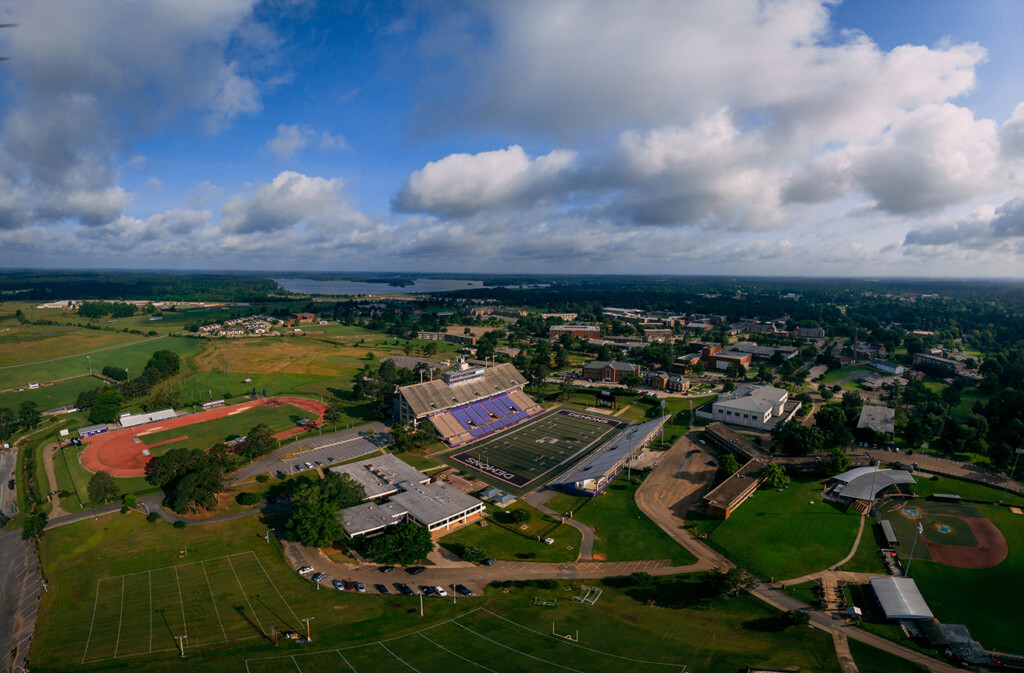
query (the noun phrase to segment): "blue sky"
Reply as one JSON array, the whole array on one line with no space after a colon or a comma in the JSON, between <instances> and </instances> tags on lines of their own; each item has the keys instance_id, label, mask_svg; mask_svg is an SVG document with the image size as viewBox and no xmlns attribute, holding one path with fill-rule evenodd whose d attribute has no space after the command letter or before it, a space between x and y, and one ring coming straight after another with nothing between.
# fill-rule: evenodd
<instances>
[{"instance_id":1,"label":"blue sky","mask_svg":"<svg viewBox=\"0 0 1024 673\"><path fill-rule=\"evenodd\" d=\"M1020 66L1024 52L1014 28L1024 24L1024 4L1015 2L766 0L594 2L565 1L340 3L297 0L10 0L0 11L19 27L0 31L0 99L0 266L82 267L284 270L828 275L1021 276L1024 271L1024 113Z\"/></svg>"}]
</instances>

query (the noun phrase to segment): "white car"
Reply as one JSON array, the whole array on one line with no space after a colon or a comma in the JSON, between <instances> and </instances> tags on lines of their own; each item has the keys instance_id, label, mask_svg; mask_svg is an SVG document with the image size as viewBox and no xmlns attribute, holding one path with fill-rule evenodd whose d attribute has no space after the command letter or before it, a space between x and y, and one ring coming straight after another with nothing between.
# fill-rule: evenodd
<instances>
[{"instance_id":1,"label":"white car","mask_svg":"<svg viewBox=\"0 0 1024 673\"><path fill-rule=\"evenodd\" d=\"M313 572L313 568L309 566L303 566L299 568L298 567L297 571L299 574L304 575Z\"/></svg>"},{"instance_id":2,"label":"white car","mask_svg":"<svg viewBox=\"0 0 1024 673\"><path fill-rule=\"evenodd\" d=\"M446 591L443 587L439 586L435 586L434 589L435 594L442 597L446 597L448 595Z\"/></svg>"},{"instance_id":3,"label":"white car","mask_svg":"<svg viewBox=\"0 0 1024 673\"><path fill-rule=\"evenodd\" d=\"M313 468L313 464L307 461L304 464L307 469L311 469Z\"/></svg>"}]
</instances>

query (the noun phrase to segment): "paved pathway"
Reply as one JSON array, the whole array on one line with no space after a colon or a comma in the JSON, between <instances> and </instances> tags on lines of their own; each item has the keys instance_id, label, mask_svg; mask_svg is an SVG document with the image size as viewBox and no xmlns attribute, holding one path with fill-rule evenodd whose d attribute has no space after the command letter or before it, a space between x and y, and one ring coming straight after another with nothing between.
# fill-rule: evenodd
<instances>
[{"instance_id":1,"label":"paved pathway","mask_svg":"<svg viewBox=\"0 0 1024 673\"><path fill-rule=\"evenodd\" d=\"M917 462L923 471L953 476L991 486L1001 491L1007 484L1008 474L1003 472L999 472L969 463L940 457L915 451L911 453L903 452L897 453L879 449L871 449L866 451L873 459L882 461L883 465L892 462L902 463L908 467ZM1022 494L1021 483L1011 480L1008 491ZM864 452L863 448L854 451Z\"/></svg>"},{"instance_id":2,"label":"paved pathway","mask_svg":"<svg viewBox=\"0 0 1024 673\"><path fill-rule=\"evenodd\" d=\"M57 517L65 515L69 513L61 507L61 499L58 493L59 489L54 466L54 461L58 454L57 447L60 445L47 445L41 449L43 451L44 467L51 491L56 492L49 497L52 505L52 510L49 517ZM65 456L61 456L62 461Z\"/></svg>"},{"instance_id":3,"label":"paved pathway","mask_svg":"<svg viewBox=\"0 0 1024 673\"><path fill-rule=\"evenodd\" d=\"M858 669L854 661L848 642L847 636L844 632L836 631L832 631L832 636L834 645L843 673L858 673Z\"/></svg>"},{"instance_id":4,"label":"paved pathway","mask_svg":"<svg viewBox=\"0 0 1024 673\"><path fill-rule=\"evenodd\" d=\"M525 496L524 501L542 512L575 528L581 532L582 536L579 552L578 561L593 561L594 530L588 526L572 518L563 518L563 514L547 507L545 503L557 493L551 489L543 488Z\"/></svg>"},{"instance_id":5,"label":"paved pathway","mask_svg":"<svg viewBox=\"0 0 1024 673\"><path fill-rule=\"evenodd\" d=\"M0 575L0 626L0 665L4 671L10 671L16 666L26 666L35 625L42 586L40 569L33 544L22 540L18 531L0 531L0 567L3 571Z\"/></svg>"}]
</instances>

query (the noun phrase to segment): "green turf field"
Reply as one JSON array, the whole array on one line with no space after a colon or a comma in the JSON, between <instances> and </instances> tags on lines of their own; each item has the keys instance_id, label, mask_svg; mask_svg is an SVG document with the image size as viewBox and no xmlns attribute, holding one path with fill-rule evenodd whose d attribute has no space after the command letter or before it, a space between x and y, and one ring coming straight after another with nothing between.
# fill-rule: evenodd
<instances>
[{"instance_id":1,"label":"green turf field","mask_svg":"<svg viewBox=\"0 0 1024 673\"><path fill-rule=\"evenodd\" d=\"M560 467L565 467L571 460L596 447L613 434L619 424L614 418L606 418L579 412L562 412L556 411L525 422L517 427L453 452L448 458L479 473L486 478L497 478L511 488L522 488ZM507 479L493 476L492 470L515 475Z\"/></svg>"},{"instance_id":2,"label":"green turf field","mask_svg":"<svg viewBox=\"0 0 1024 673\"><path fill-rule=\"evenodd\" d=\"M280 545L264 543L265 523L256 517L178 530L163 522L149 524L138 514L112 515L47 531L41 542L42 564L50 588L42 597L30 668L45 671L161 672L165 671L240 672L345 670L341 655L361 673L403 670L400 659L419 671L493 671L503 673L540 670L670 672L691 671L731 673L751 666L839 672L829 636L815 629L758 630L778 613L750 596L692 602L687 598L703 594L700 575L662 579L657 587L659 607L647 607L643 595L619 581L599 582L604 592L598 604L586 608L570 601L580 582L567 582L571 590L489 589L484 597L457 601L425 599L426 617L420 617L418 598L351 594L316 588L286 565ZM276 649L264 634L274 628L296 630L298 619L312 617L313 644L301 645L283 638ZM174 636L188 632L185 661L176 656ZM558 633L579 633L578 643L550 636L553 622ZM555 608L534 607L533 597L558 601Z\"/></svg>"},{"instance_id":3,"label":"green turf field","mask_svg":"<svg viewBox=\"0 0 1024 673\"><path fill-rule=\"evenodd\" d=\"M503 510L489 504L485 505L488 515L486 527L476 524L464 527L443 537L439 542L444 546L455 551L462 546L477 546L483 549L486 555L500 560L563 563L577 561L582 535L577 529L559 522L521 501L517 501ZM531 514L530 520L524 524L514 523L510 517L510 512L523 509ZM550 546L537 540L549 537L555 541Z\"/></svg>"},{"instance_id":4,"label":"green turf field","mask_svg":"<svg viewBox=\"0 0 1024 673\"><path fill-rule=\"evenodd\" d=\"M842 510L821 501L821 481L794 477L790 486L782 492L763 488L744 503L726 520L715 526L708 536L711 542L733 560L744 565L752 572L762 578L788 579L823 570L835 565L851 550L859 525L859 514Z\"/></svg>"},{"instance_id":5,"label":"green turf field","mask_svg":"<svg viewBox=\"0 0 1024 673\"><path fill-rule=\"evenodd\" d=\"M669 559L678 567L696 562L696 558L663 531L642 513L635 503L634 495L638 486L631 483L627 478L627 473L623 472L596 497L579 497L566 494L557 495L546 503L547 507L561 513L572 511L574 518L591 527L595 532L594 555L595 560L619 561ZM638 481L643 478L643 474L637 473L633 477Z\"/></svg>"},{"instance_id":6,"label":"green turf field","mask_svg":"<svg viewBox=\"0 0 1024 673\"><path fill-rule=\"evenodd\" d=\"M299 419L313 419L313 414L287 404L274 407L259 406L235 415L139 436L141 440L149 447L154 455L162 455L172 448L186 447L196 449L207 449L234 436L243 436L252 428L261 423L268 424L275 433L296 427ZM154 446L158 443L185 437L179 441Z\"/></svg>"},{"instance_id":7,"label":"green turf field","mask_svg":"<svg viewBox=\"0 0 1024 673\"><path fill-rule=\"evenodd\" d=\"M859 673L925 673L929 670L919 665L850 638L848 643Z\"/></svg>"}]
</instances>

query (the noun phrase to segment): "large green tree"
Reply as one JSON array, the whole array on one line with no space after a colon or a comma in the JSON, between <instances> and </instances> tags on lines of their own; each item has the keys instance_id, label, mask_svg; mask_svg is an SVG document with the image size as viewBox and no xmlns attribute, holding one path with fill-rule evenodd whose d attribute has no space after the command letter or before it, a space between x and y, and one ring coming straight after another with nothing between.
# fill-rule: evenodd
<instances>
[{"instance_id":1,"label":"large green tree","mask_svg":"<svg viewBox=\"0 0 1024 673\"><path fill-rule=\"evenodd\" d=\"M4 407L0 407L0 441L5 442L17 431L18 423L18 416L8 408Z\"/></svg>"},{"instance_id":2,"label":"large green tree","mask_svg":"<svg viewBox=\"0 0 1024 673\"><path fill-rule=\"evenodd\" d=\"M88 483L87 489L91 502L109 502L115 500L119 495L119 488L111 474L105 471L100 471L93 474Z\"/></svg>"},{"instance_id":3,"label":"large green tree","mask_svg":"<svg viewBox=\"0 0 1024 673\"><path fill-rule=\"evenodd\" d=\"M253 459L265 455L276 449L278 445L277 441L273 436L273 431L266 423L260 423L250 429L245 438L245 442L241 454L248 458Z\"/></svg>"},{"instance_id":4,"label":"large green tree","mask_svg":"<svg viewBox=\"0 0 1024 673\"><path fill-rule=\"evenodd\" d=\"M114 389L105 390L99 394L89 411L89 420L93 423L113 423L117 421L124 400L120 392Z\"/></svg>"},{"instance_id":5,"label":"large green tree","mask_svg":"<svg viewBox=\"0 0 1024 673\"><path fill-rule=\"evenodd\" d=\"M364 500L366 496L364 487L346 474L342 475L329 471L322 480L301 485L293 494L291 500L291 510L287 526L293 539L307 546L324 547L341 538L344 532L341 517L341 510L358 504Z\"/></svg>"},{"instance_id":6,"label":"large green tree","mask_svg":"<svg viewBox=\"0 0 1024 673\"><path fill-rule=\"evenodd\" d=\"M26 401L21 403L19 410L19 415L22 426L28 429L34 429L39 423L41 419L41 415L38 409L36 402L32 401Z\"/></svg>"},{"instance_id":7,"label":"large green tree","mask_svg":"<svg viewBox=\"0 0 1024 673\"><path fill-rule=\"evenodd\" d=\"M421 562L434 548L434 543L428 530L413 523L407 522L390 526L383 535L371 539L366 542L364 549L365 554L376 562L399 565L411 565Z\"/></svg>"},{"instance_id":8,"label":"large green tree","mask_svg":"<svg viewBox=\"0 0 1024 673\"><path fill-rule=\"evenodd\" d=\"M786 473L784 466L778 463L770 463L762 469L762 475L765 479L765 481L770 487L775 489L784 488L788 486L790 482L790 478Z\"/></svg>"}]
</instances>

